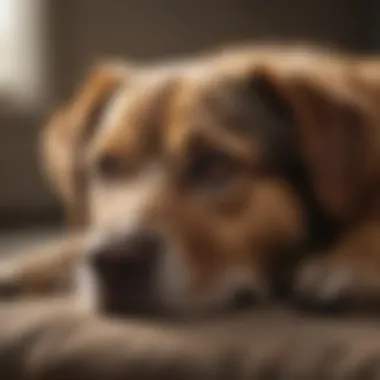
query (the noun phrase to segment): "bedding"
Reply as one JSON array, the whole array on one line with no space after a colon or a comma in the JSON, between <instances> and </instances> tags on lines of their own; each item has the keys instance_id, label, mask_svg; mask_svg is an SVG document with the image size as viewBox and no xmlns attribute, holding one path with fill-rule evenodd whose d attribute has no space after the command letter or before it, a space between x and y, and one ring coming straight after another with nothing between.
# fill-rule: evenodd
<instances>
[{"instance_id":1,"label":"bedding","mask_svg":"<svg viewBox=\"0 0 380 380\"><path fill-rule=\"evenodd\" d=\"M10 301L0 303L0 379L15 380L61 380L176 379L349 379L380 379L380 331L377 320L364 317L326 317L303 314L275 305L253 311L221 317L210 320L187 322L153 321L133 319L118 321L74 311L73 305L69 299Z\"/></svg>"}]
</instances>

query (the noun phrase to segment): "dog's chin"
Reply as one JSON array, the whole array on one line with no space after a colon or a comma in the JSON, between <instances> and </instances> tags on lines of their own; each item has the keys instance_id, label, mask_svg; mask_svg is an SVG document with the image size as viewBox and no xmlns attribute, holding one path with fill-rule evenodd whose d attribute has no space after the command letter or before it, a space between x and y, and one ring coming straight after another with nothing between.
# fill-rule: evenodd
<instances>
[{"instance_id":1,"label":"dog's chin","mask_svg":"<svg viewBox=\"0 0 380 380\"><path fill-rule=\"evenodd\" d=\"M110 302L107 299L107 302L100 302L97 307L97 313L107 317L119 319L133 319L135 318L147 320L156 320L182 323L206 320L222 316L230 316L241 310L239 310L227 304L221 305L200 310L178 309L165 307L156 303L149 304L145 303L117 302Z\"/></svg>"},{"instance_id":2,"label":"dog's chin","mask_svg":"<svg viewBox=\"0 0 380 380\"><path fill-rule=\"evenodd\" d=\"M156 295L148 292L141 294L136 294L132 297L128 294L119 294L102 292L99 296L96 303L96 309L98 313L111 317L122 318L128 318L139 317L139 318L180 320L202 316L203 317L210 313L210 310L194 310L183 305L170 305L165 303L158 299Z\"/></svg>"},{"instance_id":3,"label":"dog's chin","mask_svg":"<svg viewBox=\"0 0 380 380\"><path fill-rule=\"evenodd\" d=\"M117 281L113 278L108 282L103 279L102 281L84 265L77 278L77 297L79 308L88 312L118 318L131 318L135 317L154 318L176 320L202 319L221 315L232 314L243 309L254 307L257 302L251 302L237 303L226 293L226 297L213 297L205 298L200 296L199 299L190 299L186 296L180 297L178 293L175 297L164 297L162 293L157 291L158 285L151 282L133 282L121 280Z\"/></svg>"},{"instance_id":4,"label":"dog's chin","mask_svg":"<svg viewBox=\"0 0 380 380\"><path fill-rule=\"evenodd\" d=\"M221 302L198 305L189 305L185 304L179 305L168 305L153 297L148 295L141 297L137 297L133 299L129 298L119 298L114 296L110 297L104 297L99 299L97 311L102 315L115 318L137 318L161 320L175 322L188 322L212 319L216 317L226 317L234 315L256 307L257 304L251 303L243 306L226 299Z\"/></svg>"},{"instance_id":5,"label":"dog's chin","mask_svg":"<svg viewBox=\"0 0 380 380\"><path fill-rule=\"evenodd\" d=\"M157 317L164 315L165 310L154 296L149 292L144 292L131 294L125 293L123 295L121 291L120 294L104 291L99 295L98 304L98 309L101 314L114 317Z\"/></svg>"},{"instance_id":6,"label":"dog's chin","mask_svg":"<svg viewBox=\"0 0 380 380\"><path fill-rule=\"evenodd\" d=\"M151 294L137 294L133 297L120 294L100 292L90 300L84 298L82 294L79 298L81 309L94 314L117 319L132 319L136 318L174 321L178 322L182 322L207 319L223 315L231 315L241 311L241 308L227 301L201 306L181 304L182 305L169 305L161 301Z\"/></svg>"},{"instance_id":7,"label":"dog's chin","mask_svg":"<svg viewBox=\"0 0 380 380\"><path fill-rule=\"evenodd\" d=\"M163 308L159 306L158 297L153 293L153 288L150 284L134 283L119 280L115 281L102 280L86 265L82 265L77 268L76 279L76 292L75 296L77 308L88 313L119 317L124 317L136 315L156 315L160 313Z\"/></svg>"}]
</instances>

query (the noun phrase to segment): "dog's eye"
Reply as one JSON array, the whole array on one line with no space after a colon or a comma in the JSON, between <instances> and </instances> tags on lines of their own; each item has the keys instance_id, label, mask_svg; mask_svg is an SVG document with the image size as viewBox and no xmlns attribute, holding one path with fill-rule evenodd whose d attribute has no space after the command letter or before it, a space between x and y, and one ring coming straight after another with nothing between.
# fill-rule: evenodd
<instances>
[{"instance_id":1,"label":"dog's eye","mask_svg":"<svg viewBox=\"0 0 380 380\"><path fill-rule=\"evenodd\" d=\"M102 155L97 161L95 165L95 171L100 177L108 179L114 179L120 177L122 174L124 169L122 163L118 157L110 155Z\"/></svg>"},{"instance_id":2,"label":"dog's eye","mask_svg":"<svg viewBox=\"0 0 380 380\"><path fill-rule=\"evenodd\" d=\"M197 187L211 186L217 188L226 184L233 178L237 171L237 166L233 159L226 155L220 152L206 152L194 158L190 165L188 173L188 182L190 186Z\"/></svg>"}]
</instances>

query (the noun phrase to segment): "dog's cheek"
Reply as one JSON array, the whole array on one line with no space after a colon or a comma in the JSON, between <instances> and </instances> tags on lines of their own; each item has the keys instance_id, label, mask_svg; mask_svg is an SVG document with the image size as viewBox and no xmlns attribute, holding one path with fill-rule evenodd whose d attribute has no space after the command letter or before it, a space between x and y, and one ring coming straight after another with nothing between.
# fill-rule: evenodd
<instances>
[{"instance_id":1,"label":"dog's cheek","mask_svg":"<svg viewBox=\"0 0 380 380\"><path fill-rule=\"evenodd\" d=\"M246 234L250 237L251 251L251 259L254 265L264 269L270 267L272 263L278 261L280 255L288 254L301 245L307 234L305 218L300 201L293 190L285 182L274 180L268 180L258 181L252 191L250 202L247 208L245 220L242 223L241 229L245 227Z\"/></svg>"},{"instance_id":2,"label":"dog's cheek","mask_svg":"<svg viewBox=\"0 0 380 380\"><path fill-rule=\"evenodd\" d=\"M190 299L190 292L193 287L194 281L194 270L186 259L186 255L184 253L184 248L180 241L170 236L167 236L167 248L164 255L161 256L157 269L157 296L162 307L173 312L177 312L189 309Z\"/></svg>"},{"instance_id":3,"label":"dog's cheek","mask_svg":"<svg viewBox=\"0 0 380 380\"><path fill-rule=\"evenodd\" d=\"M170 297L180 298L179 293L183 295L181 302L182 306L192 309L205 309L229 304L232 300L234 293L242 288L251 289L253 294L260 296L267 293L267 285L266 280L258 268L251 265L251 249L250 230L245 222L249 222L245 210L239 206L240 211L235 211L234 215L227 215L218 208L204 207L193 200L177 199L178 203L174 202L176 198L171 196L170 213L167 219L172 242L176 239L178 249L169 251L171 257L166 256L165 275L167 279L173 280L171 286ZM249 197L243 197L238 203L249 201Z\"/></svg>"},{"instance_id":4,"label":"dog's cheek","mask_svg":"<svg viewBox=\"0 0 380 380\"><path fill-rule=\"evenodd\" d=\"M210 209L206 209L196 202L183 196L173 194L167 198L171 201L164 207L165 211L160 218L166 234L167 249L164 256L159 276L166 279L160 282L164 289L162 297L166 298L165 302L173 303L183 309L204 309L211 306L214 302L210 293L212 288L214 288L220 273L225 266L226 248L225 241L222 237L223 233L217 217Z\"/></svg>"}]
</instances>

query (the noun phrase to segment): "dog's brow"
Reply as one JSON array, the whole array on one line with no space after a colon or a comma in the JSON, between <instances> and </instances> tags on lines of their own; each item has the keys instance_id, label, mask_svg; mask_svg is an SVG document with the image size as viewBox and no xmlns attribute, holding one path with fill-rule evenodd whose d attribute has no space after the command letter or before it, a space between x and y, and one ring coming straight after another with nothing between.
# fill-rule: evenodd
<instances>
[{"instance_id":1,"label":"dog's brow","mask_svg":"<svg viewBox=\"0 0 380 380\"><path fill-rule=\"evenodd\" d=\"M221 150L245 161L250 162L260 159L261 153L259 145L253 140L248 140L227 129L221 128L219 126L205 125L195 129L191 137L193 139L197 138L204 141L208 146Z\"/></svg>"}]
</instances>

